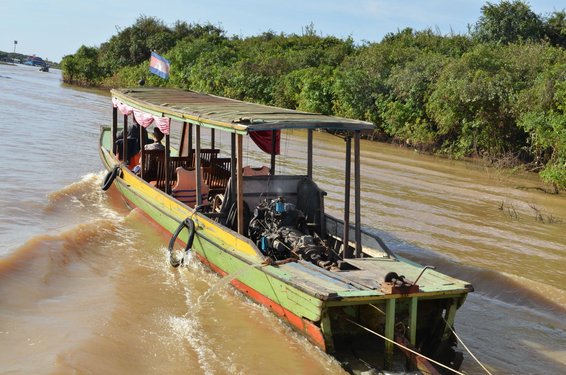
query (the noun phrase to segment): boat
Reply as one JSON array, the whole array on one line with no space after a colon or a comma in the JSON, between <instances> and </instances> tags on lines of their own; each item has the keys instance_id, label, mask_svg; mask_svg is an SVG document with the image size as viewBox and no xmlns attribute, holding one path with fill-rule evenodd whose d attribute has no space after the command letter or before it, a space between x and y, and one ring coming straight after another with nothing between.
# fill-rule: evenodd
<instances>
[{"instance_id":1,"label":"boat","mask_svg":"<svg viewBox=\"0 0 566 375\"><path fill-rule=\"evenodd\" d=\"M49 72L49 67L46 63L45 65L42 65L39 70L39 71L44 72Z\"/></svg>"},{"instance_id":2,"label":"boat","mask_svg":"<svg viewBox=\"0 0 566 375\"><path fill-rule=\"evenodd\" d=\"M182 265L188 252L219 275L232 278L231 284L254 301L264 306L322 350L337 359L349 373L362 374L387 372L436 374L460 367L463 356L457 349L454 324L457 311L473 288L471 284L438 272L431 266L422 266L393 253L376 231L361 224L361 163L360 152L362 133L373 130L375 126L367 122L256 104L180 89L139 87L111 90L113 108L111 125L101 125L99 154L106 171L102 189L117 189L129 207L140 209L146 217L171 235L169 250L171 267ZM313 179L313 138L317 131L328 131L345 139L344 177L344 217L337 218L325 212L324 202L326 194ZM299 175L279 174L276 170L281 132L299 129L306 136L305 171ZM243 166L243 137L250 137L266 155L270 166ZM145 150L147 126L157 127L166 137L162 150ZM228 132L230 141L226 151L215 147L215 132ZM209 148L203 147L203 131L210 132ZM350 213L352 184L354 213Z\"/></svg>"}]
</instances>

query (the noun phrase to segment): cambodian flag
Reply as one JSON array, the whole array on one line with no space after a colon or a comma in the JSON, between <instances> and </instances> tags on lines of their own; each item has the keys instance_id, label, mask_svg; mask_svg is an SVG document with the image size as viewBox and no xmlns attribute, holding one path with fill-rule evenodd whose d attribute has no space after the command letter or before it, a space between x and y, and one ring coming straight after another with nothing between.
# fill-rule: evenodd
<instances>
[{"instance_id":1,"label":"cambodian flag","mask_svg":"<svg viewBox=\"0 0 566 375\"><path fill-rule=\"evenodd\" d=\"M169 79L170 61L165 58L161 56L154 52L151 52L150 65L149 69L151 73L155 74L165 79Z\"/></svg>"}]
</instances>

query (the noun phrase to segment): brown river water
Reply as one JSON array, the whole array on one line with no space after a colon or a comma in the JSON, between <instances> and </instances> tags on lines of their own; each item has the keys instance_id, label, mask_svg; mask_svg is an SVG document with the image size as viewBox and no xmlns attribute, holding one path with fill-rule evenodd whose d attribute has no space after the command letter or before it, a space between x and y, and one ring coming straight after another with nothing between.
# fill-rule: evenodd
<instances>
[{"instance_id":1,"label":"brown river water","mask_svg":"<svg viewBox=\"0 0 566 375\"><path fill-rule=\"evenodd\" d=\"M228 282L195 262L177 271L170 268L166 254L169 237L147 221L137 210L130 211L113 188L104 194L99 187L104 174L97 150L99 126L110 122L111 106L108 94L65 87L57 70L45 73L30 67L0 65L0 128L4 139L0 155L0 374L127 374L345 374L339 365L260 306L255 305L229 286ZM457 315L456 330L472 352L495 374L566 374L566 194L548 195L533 188L541 185L537 177L493 170L468 162L441 159L389 145L362 141L362 216L364 225L375 228L396 253L421 263L434 265L443 272L474 283L475 289ZM340 217L343 210L344 141L331 135L315 133L315 178L328 193L326 210ZM284 133L278 172L304 173L306 162L304 132ZM245 143L249 163L268 163L268 158L250 143ZM461 370L467 374L483 374L482 370L467 353ZM217 146L228 148L229 142L217 134Z\"/></svg>"}]
</instances>

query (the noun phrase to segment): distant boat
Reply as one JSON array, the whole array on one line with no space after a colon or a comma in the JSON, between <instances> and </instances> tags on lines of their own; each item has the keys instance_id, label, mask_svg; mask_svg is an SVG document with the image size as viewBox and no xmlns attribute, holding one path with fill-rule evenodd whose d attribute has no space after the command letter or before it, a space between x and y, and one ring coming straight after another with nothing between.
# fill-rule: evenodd
<instances>
[{"instance_id":1,"label":"distant boat","mask_svg":"<svg viewBox=\"0 0 566 375\"><path fill-rule=\"evenodd\" d=\"M34 55L33 56L29 56L27 60L22 64L26 65L33 66L38 66L43 67L48 65L46 61L41 58Z\"/></svg>"},{"instance_id":2,"label":"distant boat","mask_svg":"<svg viewBox=\"0 0 566 375\"><path fill-rule=\"evenodd\" d=\"M49 72L49 67L46 63L45 65L40 67L39 71L44 72Z\"/></svg>"}]
</instances>

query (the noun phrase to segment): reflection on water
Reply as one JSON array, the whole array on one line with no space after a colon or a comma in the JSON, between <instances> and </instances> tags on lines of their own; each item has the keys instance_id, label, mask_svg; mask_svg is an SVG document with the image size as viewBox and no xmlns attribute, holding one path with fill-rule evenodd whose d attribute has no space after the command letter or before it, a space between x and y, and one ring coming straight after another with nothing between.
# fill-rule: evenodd
<instances>
[{"instance_id":1,"label":"reflection on water","mask_svg":"<svg viewBox=\"0 0 566 375\"><path fill-rule=\"evenodd\" d=\"M137 210L129 211L113 189L103 194L99 188L103 173L97 150L99 125L109 122L111 110L107 96L62 87L56 69L44 74L32 68L0 65L0 128L5 138L0 153L3 163L0 181L0 342L0 367L4 372L39 373L43 372L248 374L343 373L340 366L263 309L227 285L231 279L221 279L196 262L176 271L169 266L166 246L170 237L152 224ZM560 373L566 365L566 324L563 319L566 302L566 235L566 198L517 187L537 187L538 181L534 176L510 176L469 163L440 159L382 144L362 142L363 223L377 229L398 254L424 264L434 264L441 271L473 283L476 289L461 309L456 325L459 335L494 373L507 374ZM343 139L317 132L314 177L327 192L327 211L339 217L343 211ZM277 172L304 173L306 166L306 143L302 131L283 134L282 151L287 157L278 159ZM246 165L269 165L269 157L245 141ZM462 368L466 373L482 373L468 356ZM216 132L216 145L228 150L229 139ZM539 221L537 213L554 220Z\"/></svg>"}]
</instances>

